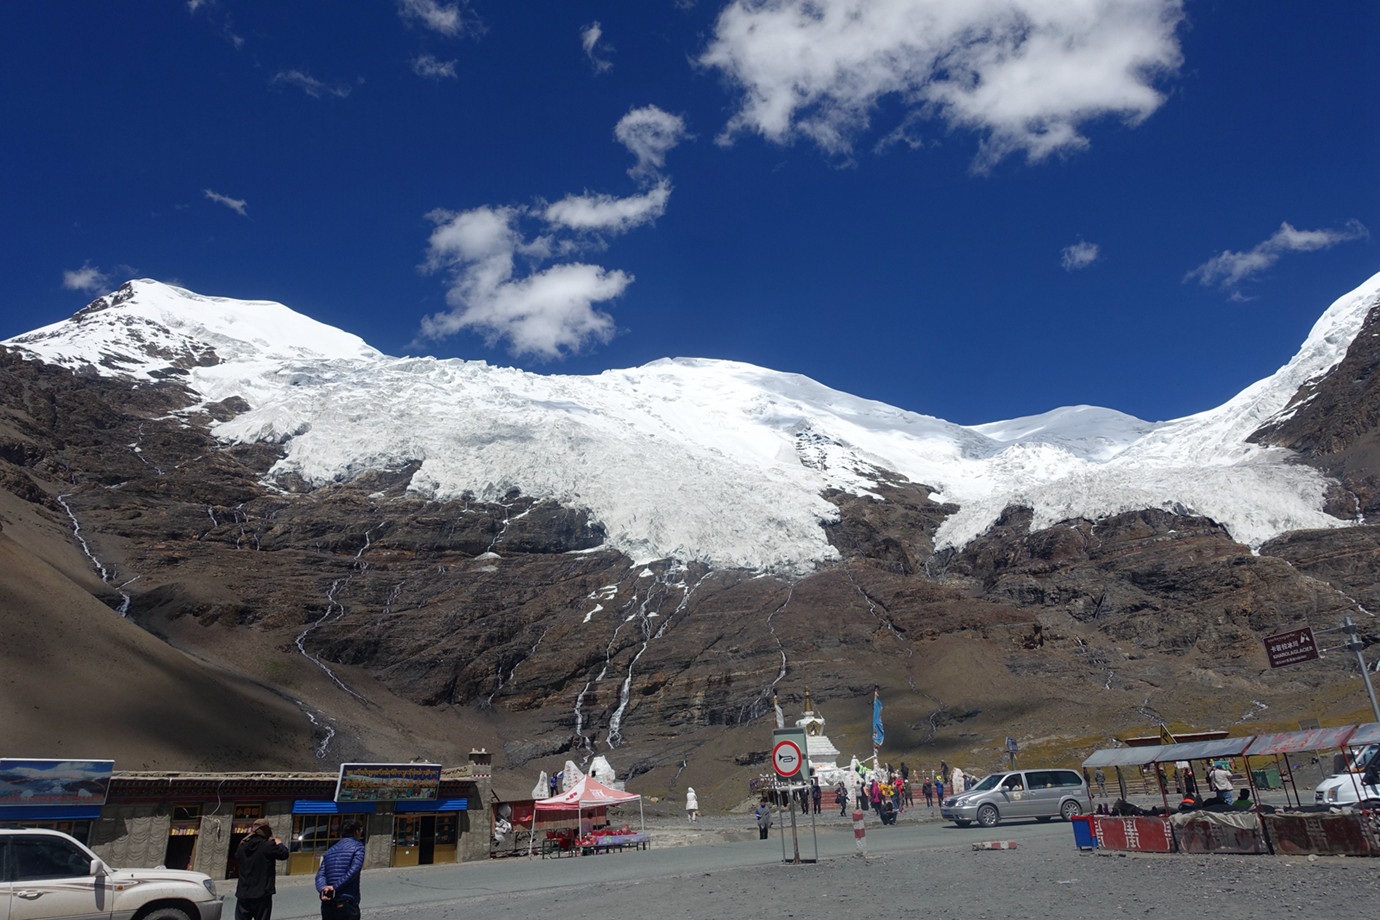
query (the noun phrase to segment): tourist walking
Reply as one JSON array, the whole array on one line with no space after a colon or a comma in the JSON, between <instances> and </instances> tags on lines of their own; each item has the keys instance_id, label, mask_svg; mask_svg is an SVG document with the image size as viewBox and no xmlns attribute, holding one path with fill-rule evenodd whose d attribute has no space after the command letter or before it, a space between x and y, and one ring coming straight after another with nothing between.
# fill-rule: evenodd
<instances>
[{"instance_id":1,"label":"tourist walking","mask_svg":"<svg viewBox=\"0 0 1380 920\"><path fill-rule=\"evenodd\" d=\"M759 830L759 839L765 840L769 838L769 831L773 821L771 810L765 798L761 800L754 814L755 819Z\"/></svg>"},{"instance_id":2,"label":"tourist walking","mask_svg":"<svg viewBox=\"0 0 1380 920\"><path fill-rule=\"evenodd\" d=\"M688 787L686 798L686 810L689 823L695 823L698 816L698 803L697 796L693 787Z\"/></svg>"},{"instance_id":3,"label":"tourist walking","mask_svg":"<svg viewBox=\"0 0 1380 920\"><path fill-rule=\"evenodd\" d=\"M926 803L926 807L933 807L933 785L931 781L927 779L922 784L922 790Z\"/></svg>"}]
</instances>

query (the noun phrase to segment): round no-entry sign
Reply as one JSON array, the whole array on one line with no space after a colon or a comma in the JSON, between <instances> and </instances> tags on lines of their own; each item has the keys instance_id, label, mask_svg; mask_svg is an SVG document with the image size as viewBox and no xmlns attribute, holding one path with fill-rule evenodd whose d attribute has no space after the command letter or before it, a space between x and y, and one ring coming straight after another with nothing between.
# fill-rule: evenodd
<instances>
[{"instance_id":1,"label":"round no-entry sign","mask_svg":"<svg viewBox=\"0 0 1380 920\"><path fill-rule=\"evenodd\" d=\"M772 760L773 766L778 775L782 777L790 777L798 774L803 763L803 758L799 747L795 742L788 740L782 740L774 746L772 753Z\"/></svg>"}]
</instances>

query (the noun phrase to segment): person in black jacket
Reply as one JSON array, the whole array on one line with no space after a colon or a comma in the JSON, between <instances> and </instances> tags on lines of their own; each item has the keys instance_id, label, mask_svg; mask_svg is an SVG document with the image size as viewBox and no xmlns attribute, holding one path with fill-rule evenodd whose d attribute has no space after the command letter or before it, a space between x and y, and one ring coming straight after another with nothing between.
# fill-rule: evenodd
<instances>
[{"instance_id":1,"label":"person in black jacket","mask_svg":"<svg viewBox=\"0 0 1380 920\"><path fill-rule=\"evenodd\" d=\"M289 859L289 850L279 839L273 836L269 822L261 818L253 822L250 833L243 838L235 850L238 869L235 915L236 920L271 920L273 896L276 892L276 862Z\"/></svg>"}]
</instances>

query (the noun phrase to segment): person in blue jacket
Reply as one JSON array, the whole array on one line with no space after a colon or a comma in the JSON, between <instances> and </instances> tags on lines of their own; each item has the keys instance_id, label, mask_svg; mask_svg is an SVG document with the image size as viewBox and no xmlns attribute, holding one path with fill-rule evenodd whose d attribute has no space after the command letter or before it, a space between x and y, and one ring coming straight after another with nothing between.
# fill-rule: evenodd
<instances>
[{"instance_id":1,"label":"person in blue jacket","mask_svg":"<svg viewBox=\"0 0 1380 920\"><path fill-rule=\"evenodd\" d=\"M323 920L360 920L360 875L364 861L363 825L351 820L342 826L342 839L328 849L323 856L314 882L321 899L321 912Z\"/></svg>"}]
</instances>

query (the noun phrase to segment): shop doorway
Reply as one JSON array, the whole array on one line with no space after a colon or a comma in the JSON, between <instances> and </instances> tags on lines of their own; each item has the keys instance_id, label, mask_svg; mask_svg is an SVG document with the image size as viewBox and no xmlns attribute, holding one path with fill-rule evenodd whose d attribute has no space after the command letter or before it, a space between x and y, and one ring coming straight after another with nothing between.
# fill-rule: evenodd
<instances>
[{"instance_id":1,"label":"shop doorway","mask_svg":"<svg viewBox=\"0 0 1380 920\"><path fill-rule=\"evenodd\" d=\"M261 803L254 804L236 804L233 809L233 815L226 856L226 869L224 878L229 879L238 878L238 863L235 857L240 841L251 831L254 820L263 816L265 806Z\"/></svg>"},{"instance_id":2,"label":"shop doorway","mask_svg":"<svg viewBox=\"0 0 1380 920\"><path fill-rule=\"evenodd\" d=\"M201 811L199 806L174 806L163 863L166 868L183 870L192 869L200 827Z\"/></svg>"},{"instance_id":3,"label":"shop doorway","mask_svg":"<svg viewBox=\"0 0 1380 920\"><path fill-rule=\"evenodd\" d=\"M456 836L457 826L457 816L453 813L397 815L394 821L394 843L392 863L394 867L454 863L457 858Z\"/></svg>"}]
</instances>

